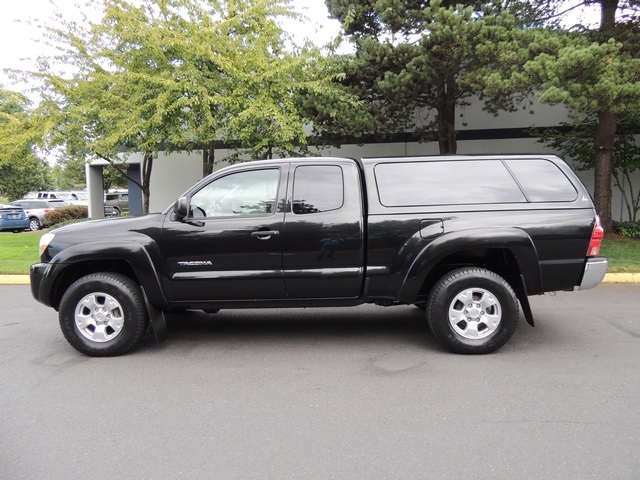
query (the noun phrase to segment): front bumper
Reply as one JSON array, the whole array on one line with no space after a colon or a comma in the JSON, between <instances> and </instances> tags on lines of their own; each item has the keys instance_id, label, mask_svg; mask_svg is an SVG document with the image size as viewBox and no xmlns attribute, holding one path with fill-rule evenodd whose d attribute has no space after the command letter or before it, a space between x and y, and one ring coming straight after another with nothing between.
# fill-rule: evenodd
<instances>
[{"instance_id":1,"label":"front bumper","mask_svg":"<svg viewBox=\"0 0 640 480\"><path fill-rule=\"evenodd\" d=\"M39 302L47 306L51 306L51 295L53 284L53 276L51 275L53 266L48 263L39 263L30 266L30 283L32 296Z\"/></svg>"},{"instance_id":2,"label":"front bumper","mask_svg":"<svg viewBox=\"0 0 640 480\"><path fill-rule=\"evenodd\" d=\"M579 290L584 290L592 288L600 284L603 280L607 272L608 266L608 259L605 257L594 257L587 260L582 280L579 286Z\"/></svg>"}]
</instances>

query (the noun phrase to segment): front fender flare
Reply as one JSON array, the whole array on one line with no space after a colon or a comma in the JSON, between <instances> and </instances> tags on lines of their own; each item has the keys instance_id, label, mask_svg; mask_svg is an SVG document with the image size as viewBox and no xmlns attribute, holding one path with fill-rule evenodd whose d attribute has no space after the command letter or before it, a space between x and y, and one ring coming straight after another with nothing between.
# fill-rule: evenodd
<instances>
[{"instance_id":1,"label":"front fender flare","mask_svg":"<svg viewBox=\"0 0 640 480\"><path fill-rule=\"evenodd\" d=\"M162 290L158 273L146 248L137 242L109 241L101 241L75 245L68 247L52 258L47 269L52 275L45 275L40 288L40 292L48 291L52 292L54 284L64 270L80 263L94 261L120 260L129 263L136 274L139 283L151 303L158 307L167 306L167 301ZM57 272L54 279L52 272Z\"/></svg>"}]
</instances>

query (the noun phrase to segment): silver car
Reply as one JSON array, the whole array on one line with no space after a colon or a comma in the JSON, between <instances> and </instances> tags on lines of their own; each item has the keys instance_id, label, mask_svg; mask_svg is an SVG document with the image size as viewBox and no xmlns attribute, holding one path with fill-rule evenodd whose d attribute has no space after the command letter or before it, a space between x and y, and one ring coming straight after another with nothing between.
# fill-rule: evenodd
<instances>
[{"instance_id":1,"label":"silver car","mask_svg":"<svg viewBox=\"0 0 640 480\"><path fill-rule=\"evenodd\" d=\"M63 201L51 199L47 200L33 199L22 199L11 202L10 204L22 208L29 219L29 228L31 231L35 231L45 227L46 223L45 214L53 209L69 205Z\"/></svg>"}]
</instances>

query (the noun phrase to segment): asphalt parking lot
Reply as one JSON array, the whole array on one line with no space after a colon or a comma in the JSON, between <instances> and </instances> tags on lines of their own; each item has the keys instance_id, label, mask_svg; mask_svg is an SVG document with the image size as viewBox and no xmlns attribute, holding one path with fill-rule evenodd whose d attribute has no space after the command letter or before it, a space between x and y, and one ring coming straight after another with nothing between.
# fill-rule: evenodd
<instances>
[{"instance_id":1,"label":"asphalt parking lot","mask_svg":"<svg viewBox=\"0 0 640 480\"><path fill-rule=\"evenodd\" d=\"M413 307L286 310L223 311L215 315L192 312L169 318L170 338L159 346L149 337L129 355L96 360L79 354L68 345L59 330L56 312L34 302L26 285L0 285L0 476L4 479L225 479L229 478L380 479L470 478L479 479L539 478L544 479L640 479L640 317L640 284L604 284L591 291L531 297L537 327L531 328L522 320L513 339L501 351L485 356L455 356L442 350L427 330L421 311Z\"/></svg>"}]
</instances>

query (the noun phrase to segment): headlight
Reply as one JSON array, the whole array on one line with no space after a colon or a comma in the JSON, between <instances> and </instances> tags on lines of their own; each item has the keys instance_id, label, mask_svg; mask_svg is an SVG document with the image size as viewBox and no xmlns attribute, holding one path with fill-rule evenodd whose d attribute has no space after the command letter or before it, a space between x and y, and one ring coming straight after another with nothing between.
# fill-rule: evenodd
<instances>
[{"instance_id":1,"label":"headlight","mask_svg":"<svg viewBox=\"0 0 640 480\"><path fill-rule=\"evenodd\" d=\"M39 254L42 256L49 244L53 239L55 235L54 233L47 233L43 235L42 236L39 243Z\"/></svg>"}]
</instances>

